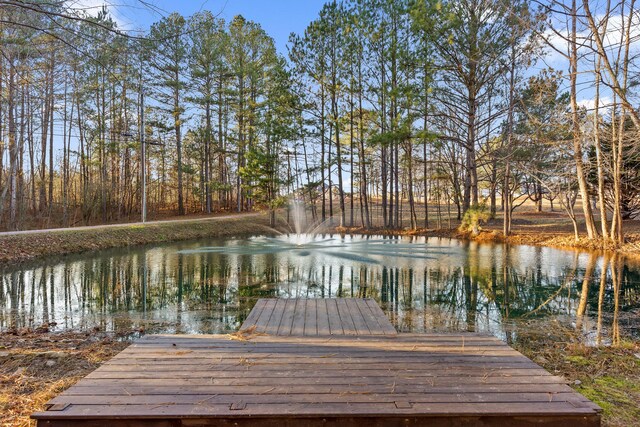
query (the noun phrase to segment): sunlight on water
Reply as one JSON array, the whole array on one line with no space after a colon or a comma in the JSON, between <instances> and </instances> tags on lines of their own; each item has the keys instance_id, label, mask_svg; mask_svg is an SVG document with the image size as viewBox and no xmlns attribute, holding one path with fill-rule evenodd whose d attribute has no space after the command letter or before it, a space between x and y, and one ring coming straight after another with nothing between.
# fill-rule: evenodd
<instances>
[{"instance_id":1,"label":"sunlight on water","mask_svg":"<svg viewBox=\"0 0 640 427\"><path fill-rule=\"evenodd\" d=\"M271 254L287 252L293 255L304 257L315 255L326 257L332 257L357 262L371 264L380 264L400 258L429 260L435 258L428 255L434 250L438 254L437 248L432 248L425 244L415 243L405 243L401 240L391 239L333 238L325 238L319 235L303 234L291 234L274 238L260 237L249 239L239 246L205 246L200 248L181 250L177 254L194 255L208 253L219 253L239 255Z\"/></svg>"}]
</instances>

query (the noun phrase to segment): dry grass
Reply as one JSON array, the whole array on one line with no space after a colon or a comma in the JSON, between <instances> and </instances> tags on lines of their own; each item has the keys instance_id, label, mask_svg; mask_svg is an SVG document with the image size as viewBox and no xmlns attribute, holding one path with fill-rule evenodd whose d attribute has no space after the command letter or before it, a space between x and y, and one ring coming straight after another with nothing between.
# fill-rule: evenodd
<instances>
[{"instance_id":1,"label":"dry grass","mask_svg":"<svg viewBox=\"0 0 640 427\"><path fill-rule=\"evenodd\" d=\"M518 342L512 346L555 375L564 377L569 385L602 407L603 411L603 426L620 427L640 426L640 343L636 341L623 341L616 346L604 346L596 347L584 345L578 331L561 325L558 321L544 319L528 320L529 325L519 328Z\"/></svg>"},{"instance_id":2,"label":"dry grass","mask_svg":"<svg viewBox=\"0 0 640 427\"><path fill-rule=\"evenodd\" d=\"M573 227L566 215L560 212L539 212L524 209L515 212L512 223L512 235L506 238L502 233L502 221L500 217L482 225L481 233L472 237L470 233L461 233L457 228L458 222L454 221L451 229L431 229L419 228L415 230L403 229L403 230L380 228L364 229L360 227L336 227L335 232L374 235L408 235L442 237L446 237L483 242L505 242L513 244L517 244L588 250L618 252L632 258L637 257L640 261L640 220L629 220L624 222L625 243L619 246L603 239L587 240L583 223L579 221L581 237L577 242L574 237Z\"/></svg>"},{"instance_id":3,"label":"dry grass","mask_svg":"<svg viewBox=\"0 0 640 427\"><path fill-rule=\"evenodd\" d=\"M51 334L44 330L38 331L23 330L0 333L0 426L31 426L36 424L29 418L31 413L45 409L45 403L108 360L126 347L128 343L114 340L110 336L94 333L76 333L72 332Z\"/></svg>"},{"instance_id":4,"label":"dry grass","mask_svg":"<svg viewBox=\"0 0 640 427\"><path fill-rule=\"evenodd\" d=\"M256 332L257 326L253 324L253 326L238 331L233 333L227 334L227 337L231 340L244 341L248 341L255 337L263 336L267 334Z\"/></svg>"}]
</instances>

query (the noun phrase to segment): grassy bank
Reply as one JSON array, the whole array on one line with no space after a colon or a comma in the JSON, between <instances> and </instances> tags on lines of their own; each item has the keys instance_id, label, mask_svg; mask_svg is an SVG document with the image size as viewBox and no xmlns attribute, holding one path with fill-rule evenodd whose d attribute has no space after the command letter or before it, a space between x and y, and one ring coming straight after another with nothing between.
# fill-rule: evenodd
<instances>
[{"instance_id":1,"label":"grassy bank","mask_svg":"<svg viewBox=\"0 0 640 427\"><path fill-rule=\"evenodd\" d=\"M171 221L142 224L57 230L20 234L0 235L0 264L16 263L41 257L72 254L111 248L212 237L228 237L252 234L271 234L275 231L270 227L267 214L240 214L235 216L213 217L209 219Z\"/></svg>"},{"instance_id":2,"label":"grassy bank","mask_svg":"<svg viewBox=\"0 0 640 427\"><path fill-rule=\"evenodd\" d=\"M640 426L640 343L623 339L617 346L604 346L596 347L584 345L578 331L561 325L556 321L540 320L534 322L526 328L520 328L518 342L512 346L553 374L563 377L571 387L603 408L603 426Z\"/></svg>"},{"instance_id":3,"label":"grassy bank","mask_svg":"<svg viewBox=\"0 0 640 427\"><path fill-rule=\"evenodd\" d=\"M640 262L640 233L627 234L627 241L621 245L616 245L603 239L597 239L591 240L584 238L576 241L573 235L560 232L550 232L546 233L534 232L517 232L505 238L501 231L484 229L477 235L453 229L430 229L418 228L414 230L398 230L383 228L373 228L367 229L360 227L336 227L335 232L342 234L380 235L395 236L412 236L439 237L484 243L506 243L516 245L526 245L551 247L561 249L574 249L584 251L600 251L620 254Z\"/></svg>"},{"instance_id":4,"label":"grassy bank","mask_svg":"<svg viewBox=\"0 0 640 427\"><path fill-rule=\"evenodd\" d=\"M458 230L459 221L452 221L451 228L445 228L437 229L420 227L414 230L404 229L371 228L367 229L360 227L337 227L336 231L342 233L381 235L411 235L433 237L443 237L482 242L496 242L503 243L577 249L591 251L603 251L616 252L627 256L640 258L640 220L629 220L624 222L625 242L621 245L616 245L609 241L602 239L589 240L583 231L580 239L576 241L574 237L572 225L565 215L557 212L543 212L521 211L514 215L511 235L506 237L502 233L502 223L500 217L482 225L480 234L474 236L469 233L463 233ZM581 231L585 226L579 220Z\"/></svg>"},{"instance_id":5,"label":"grassy bank","mask_svg":"<svg viewBox=\"0 0 640 427\"><path fill-rule=\"evenodd\" d=\"M272 234L267 214L251 213L185 220L173 220L141 224L114 225L31 232L24 234L0 234L0 264L15 263L46 256L63 255L111 248L212 237L228 237L255 234ZM625 221L626 242L621 246L615 246L603 240L574 239L572 227L568 219L560 213L522 211L515 214L513 222L513 234L505 239L501 232L501 221L497 219L483 225L481 233L476 236L459 232L454 220L451 229L419 228L415 230L373 227L369 229L358 227L336 227L333 231L344 233L383 235L412 235L445 237L486 242L497 242L589 250L606 250L640 258L640 221Z\"/></svg>"},{"instance_id":6,"label":"grassy bank","mask_svg":"<svg viewBox=\"0 0 640 427\"><path fill-rule=\"evenodd\" d=\"M0 427L18 427L36 425L29 418L31 413L43 410L46 402L81 379L128 346L127 342L115 341L113 337L95 332L50 334L43 331L25 331L7 332L0 334Z\"/></svg>"}]
</instances>

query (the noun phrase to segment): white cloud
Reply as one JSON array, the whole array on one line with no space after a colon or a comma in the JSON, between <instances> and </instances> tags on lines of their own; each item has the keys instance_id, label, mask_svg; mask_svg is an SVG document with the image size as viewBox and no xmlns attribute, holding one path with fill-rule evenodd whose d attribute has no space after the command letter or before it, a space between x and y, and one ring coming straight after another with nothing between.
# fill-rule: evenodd
<instances>
[{"instance_id":1,"label":"white cloud","mask_svg":"<svg viewBox=\"0 0 640 427\"><path fill-rule=\"evenodd\" d=\"M623 19L621 15L613 15L608 20L606 33L604 35L603 39L605 46L617 47L625 37L626 28L629 24L627 19L623 23ZM636 13L632 15L632 21L630 29L631 49L634 50L640 49L640 14ZM605 16L603 15L595 17L596 24L600 25Z\"/></svg>"},{"instance_id":2,"label":"white cloud","mask_svg":"<svg viewBox=\"0 0 640 427\"><path fill-rule=\"evenodd\" d=\"M607 96L601 96L599 99L599 108L601 113L605 113L608 112L612 105L613 101L611 97ZM595 109L595 98L586 98L577 101L578 106L582 108L586 108L590 112Z\"/></svg>"},{"instance_id":3,"label":"white cloud","mask_svg":"<svg viewBox=\"0 0 640 427\"><path fill-rule=\"evenodd\" d=\"M566 57L563 55L568 53L570 35L569 30L568 23L559 20L553 24L553 29L548 29L542 34L547 42L544 59L547 64L553 66L567 63ZM624 33L629 21L623 21L622 15L618 14L609 16L607 24L607 29L603 37L603 43L611 55L617 50L622 40L626 38ZM596 46L590 31L586 22L582 22L576 36L579 56L591 54L596 50ZM631 54L640 51L640 14L632 14L633 21L630 28L630 37L631 41L630 50ZM595 15L594 20L597 27L602 28L605 15ZM624 19L628 19L628 14Z\"/></svg>"},{"instance_id":4,"label":"white cloud","mask_svg":"<svg viewBox=\"0 0 640 427\"><path fill-rule=\"evenodd\" d=\"M66 6L71 10L80 13L85 13L90 16L96 17L104 8L116 23L119 29L125 30L128 29L128 25L122 18L117 7L112 4L108 1L102 0L66 0Z\"/></svg>"}]
</instances>

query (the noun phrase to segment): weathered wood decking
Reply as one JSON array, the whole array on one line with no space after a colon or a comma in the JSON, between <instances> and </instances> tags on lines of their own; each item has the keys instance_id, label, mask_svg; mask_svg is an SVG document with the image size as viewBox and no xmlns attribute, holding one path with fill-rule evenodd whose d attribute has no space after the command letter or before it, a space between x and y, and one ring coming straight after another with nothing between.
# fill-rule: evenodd
<instances>
[{"instance_id":1,"label":"weathered wood decking","mask_svg":"<svg viewBox=\"0 0 640 427\"><path fill-rule=\"evenodd\" d=\"M52 401L49 411L34 414L39 426L228 426L315 426L338 425L404 426L413 425L445 426L460 425L505 426L596 426L600 424L599 408L564 384L563 380L550 374L496 338L474 334L385 334L382 328L372 328L384 323L377 312L377 323L368 323L360 305L362 334L358 335L352 308L366 300L345 302L352 316L346 327L318 326L318 309L323 303L298 300L293 310L287 308L291 302L265 301L256 306L242 328L249 331L280 331L284 321L293 311L290 330L286 319L282 332L286 336L257 334L219 335L153 335L142 338ZM295 313L304 306L304 332L295 327ZM327 300L323 306L343 304L340 300ZM339 319L349 319L338 309ZM364 324L369 325L369 334L364 335ZM305 326L315 318L315 326Z\"/></svg>"},{"instance_id":2,"label":"weathered wood decking","mask_svg":"<svg viewBox=\"0 0 640 427\"><path fill-rule=\"evenodd\" d=\"M358 335L397 335L397 332L376 302L370 298L328 298L326 299L260 299L256 304L241 327L241 331L255 328L256 333L263 333L271 335L289 336Z\"/></svg>"}]
</instances>

